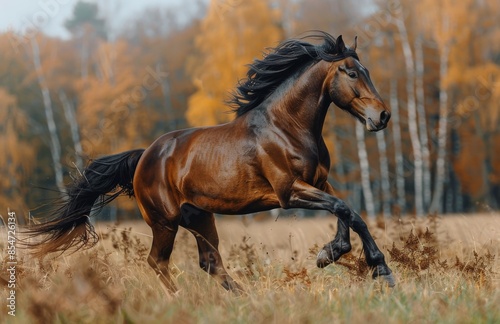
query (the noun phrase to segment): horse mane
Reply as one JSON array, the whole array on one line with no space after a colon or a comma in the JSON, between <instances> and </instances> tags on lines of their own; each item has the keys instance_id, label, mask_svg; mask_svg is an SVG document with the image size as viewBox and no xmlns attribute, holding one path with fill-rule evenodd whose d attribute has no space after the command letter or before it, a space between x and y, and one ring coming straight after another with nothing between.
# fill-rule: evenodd
<instances>
[{"instance_id":1,"label":"horse mane","mask_svg":"<svg viewBox=\"0 0 500 324\"><path fill-rule=\"evenodd\" d=\"M304 38L309 38L322 39L324 43L317 45L308 43L300 39L292 39L284 41L275 48L271 48L268 53L262 60L256 59L250 65L245 79L239 81L235 92L233 92L231 98L228 102L238 117L255 108L259 105L274 92L277 87L302 67L323 60L331 62L342 60L349 56L359 59L355 50L344 46L340 35L338 39L325 32L317 32ZM338 46L340 42L343 46Z\"/></svg>"}]
</instances>

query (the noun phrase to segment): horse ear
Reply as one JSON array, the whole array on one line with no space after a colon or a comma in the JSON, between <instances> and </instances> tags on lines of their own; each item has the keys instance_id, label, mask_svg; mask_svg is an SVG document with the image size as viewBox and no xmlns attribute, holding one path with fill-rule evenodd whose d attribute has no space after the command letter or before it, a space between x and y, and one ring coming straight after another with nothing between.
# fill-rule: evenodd
<instances>
[{"instance_id":1,"label":"horse ear","mask_svg":"<svg viewBox=\"0 0 500 324\"><path fill-rule=\"evenodd\" d=\"M356 51L357 45L357 38L359 37L355 36L354 44L352 48L353 51Z\"/></svg>"},{"instance_id":2,"label":"horse ear","mask_svg":"<svg viewBox=\"0 0 500 324\"><path fill-rule=\"evenodd\" d=\"M342 38L342 35L339 35L336 41L336 45L337 53L344 53L346 51L346 47L344 42Z\"/></svg>"}]
</instances>

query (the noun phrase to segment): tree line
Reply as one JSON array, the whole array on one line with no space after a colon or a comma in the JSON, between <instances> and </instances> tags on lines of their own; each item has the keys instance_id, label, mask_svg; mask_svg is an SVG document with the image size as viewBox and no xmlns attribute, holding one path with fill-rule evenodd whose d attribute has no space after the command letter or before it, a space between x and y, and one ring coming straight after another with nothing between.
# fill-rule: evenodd
<instances>
[{"instance_id":1,"label":"tree line","mask_svg":"<svg viewBox=\"0 0 500 324\"><path fill-rule=\"evenodd\" d=\"M245 76L246 65L286 38L303 36L309 30L323 30L353 43L356 35L360 60L370 71L372 79L392 112L391 124L384 132L366 133L358 122L335 107L331 107L325 126L324 135L332 157L331 180L339 194L358 210L371 217L380 214L388 217L404 214L452 213L473 212L498 209L500 193L500 86L500 33L496 23L500 5L494 0L435 1L425 0L418 2L406 0L348 2L339 0L213 0L208 3L192 2L189 17L179 18L178 12L184 8L149 8L119 29L111 31L97 3L79 1L65 25L72 36L68 39L47 36L41 30L9 31L0 34L0 104L1 186L0 205L25 214L59 193L42 188L64 189L66 184L83 169L88 159L139 147L146 147L161 134L179 128L210 125L230 121L234 116L224 102L239 80ZM128 218L137 213L127 199L122 199L107 212L113 217Z\"/></svg>"}]
</instances>

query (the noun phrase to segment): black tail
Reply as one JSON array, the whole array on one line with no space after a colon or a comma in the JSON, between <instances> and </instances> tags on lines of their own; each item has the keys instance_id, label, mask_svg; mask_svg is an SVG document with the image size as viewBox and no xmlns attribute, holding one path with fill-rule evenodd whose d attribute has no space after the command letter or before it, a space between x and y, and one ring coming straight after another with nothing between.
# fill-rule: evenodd
<instances>
[{"instance_id":1,"label":"black tail","mask_svg":"<svg viewBox=\"0 0 500 324\"><path fill-rule=\"evenodd\" d=\"M45 222L31 226L27 231L31 239L41 235L45 235L40 241L27 243L28 247L33 248L33 255L40 256L52 252L63 252L71 248L79 249L85 247L91 247L97 243L98 237L90 221L89 217L92 210L100 209L122 194L134 195L132 180L139 160L145 149L137 149L114 155L102 157L93 161L89 165L67 190L65 199L56 210L53 216L49 218Z\"/></svg>"}]
</instances>

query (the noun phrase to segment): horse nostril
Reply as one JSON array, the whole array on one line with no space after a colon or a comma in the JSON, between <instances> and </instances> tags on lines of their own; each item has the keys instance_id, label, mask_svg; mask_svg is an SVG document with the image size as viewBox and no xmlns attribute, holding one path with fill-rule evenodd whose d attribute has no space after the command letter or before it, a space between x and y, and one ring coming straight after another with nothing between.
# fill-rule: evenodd
<instances>
[{"instance_id":1,"label":"horse nostril","mask_svg":"<svg viewBox=\"0 0 500 324\"><path fill-rule=\"evenodd\" d=\"M385 110L381 112L380 117L380 122L383 124L387 124L390 118L390 113L387 111Z\"/></svg>"}]
</instances>

